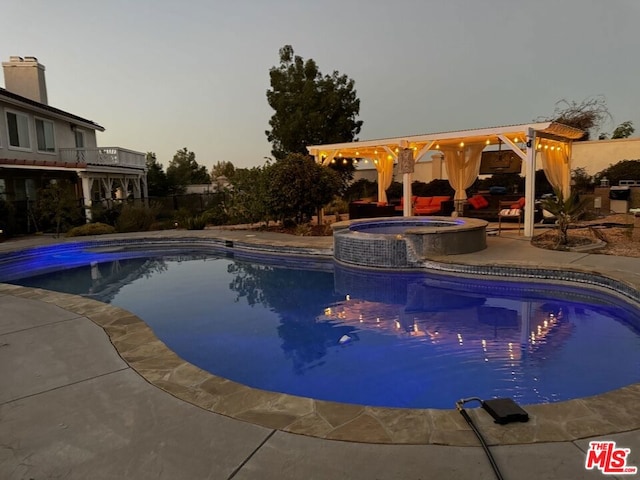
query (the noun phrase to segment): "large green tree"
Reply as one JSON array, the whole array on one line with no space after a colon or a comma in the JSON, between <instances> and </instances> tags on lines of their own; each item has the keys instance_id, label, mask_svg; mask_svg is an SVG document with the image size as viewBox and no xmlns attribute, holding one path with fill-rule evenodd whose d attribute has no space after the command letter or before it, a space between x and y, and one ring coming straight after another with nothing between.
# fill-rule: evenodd
<instances>
[{"instance_id":1,"label":"large green tree","mask_svg":"<svg viewBox=\"0 0 640 480\"><path fill-rule=\"evenodd\" d=\"M148 195L152 197L165 197L169 192L169 184L166 173L164 172L163 165L158 162L154 152L147 152L146 157Z\"/></svg>"},{"instance_id":2,"label":"large green tree","mask_svg":"<svg viewBox=\"0 0 640 480\"><path fill-rule=\"evenodd\" d=\"M357 120L360 108L354 81L336 70L330 75L323 75L313 59L306 60L295 54L291 45L286 45L279 50L280 64L271 68L269 73L271 87L267 92L268 103L275 111L269 122L271 129L265 132L272 145L272 154L276 160L282 160L289 154L295 153L307 155L306 145L346 142L352 142L361 129L363 121ZM338 162L335 168L353 168L352 163L345 164Z\"/></svg>"},{"instance_id":3,"label":"large green tree","mask_svg":"<svg viewBox=\"0 0 640 480\"><path fill-rule=\"evenodd\" d=\"M277 162L269 167L269 179L268 204L269 210L275 218L282 221L291 220L298 224L311 219L312 215L334 198L340 190L342 184L339 174L333 170L317 164L308 156L297 154L291 154L282 160Z\"/></svg>"},{"instance_id":4,"label":"large green tree","mask_svg":"<svg viewBox=\"0 0 640 480\"><path fill-rule=\"evenodd\" d=\"M210 177L205 166L200 166L196 161L195 152L189 151L186 147L177 151L170 163L167 169L167 176L169 183L170 193L183 193L187 185L211 183Z\"/></svg>"}]
</instances>

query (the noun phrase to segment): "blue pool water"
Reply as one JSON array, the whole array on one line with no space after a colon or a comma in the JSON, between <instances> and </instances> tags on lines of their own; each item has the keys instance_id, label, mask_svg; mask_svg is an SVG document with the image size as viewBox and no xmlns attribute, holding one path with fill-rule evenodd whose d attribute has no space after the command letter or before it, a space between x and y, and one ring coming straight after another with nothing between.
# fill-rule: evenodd
<instances>
[{"instance_id":1,"label":"blue pool water","mask_svg":"<svg viewBox=\"0 0 640 480\"><path fill-rule=\"evenodd\" d=\"M455 280L419 273L403 274L351 271L326 263L288 265L281 259L267 263L250 262L210 253L189 252L157 254L103 250L52 254L18 265L0 266L0 281L84 295L125 308L145 320L160 339L184 359L215 374L257 388L334 401L380 406L424 408L453 408L456 399L472 396L487 398L508 396L523 404L553 402L600 393L640 381L640 320L638 313L622 302L586 290L499 281ZM73 268L42 273L62 265Z\"/></svg>"},{"instance_id":2,"label":"blue pool water","mask_svg":"<svg viewBox=\"0 0 640 480\"><path fill-rule=\"evenodd\" d=\"M363 222L355 223L348 228L352 231L371 234L390 234L392 235L404 233L407 229L418 227L450 227L464 224L463 220L453 221L447 221L427 219L417 220L409 220L399 219L397 220L392 220L369 222Z\"/></svg>"}]
</instances>

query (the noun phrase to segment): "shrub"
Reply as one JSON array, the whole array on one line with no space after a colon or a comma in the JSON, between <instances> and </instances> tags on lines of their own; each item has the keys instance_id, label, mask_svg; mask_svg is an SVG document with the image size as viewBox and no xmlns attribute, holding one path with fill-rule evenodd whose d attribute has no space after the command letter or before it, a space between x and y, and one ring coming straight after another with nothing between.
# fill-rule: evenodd
<instances>
[{"instance_id":1,"label":"shrub","mask_svg":"<svg viewBox=\"0 0 640 480\"><path fill-rule=\"evenodd\" d=\"M116 231L115 227L102 223L97 222L87 224L70 229L66 234L67 237L71 237L93 235L98 235L115 233Z\"/></svg>"},{"instance_id":2,"label":"shrub","mask_svg":"<svg viewBox=\"0 0 640 480\"><path fill-rule=\"evenodd\" d=\"M326 215L338 215L344 213L348 213L349 206L347 202L339 197L335 197L324 209Z\"/></svg>"},{"instance_id":3,"label":"shrub","mask_svg":"<svg viewBox=\"0 0 640 480\"><path fill-rule=\"evenodd\" d=\"M13 204L4 200L0 197L0 230L2 230L2 235L1 233L0 238L3 234L6 238L16 233L16 221L15 208Z\"/></svg>"},{"instance_id":4,"label":"shrub","mask_svg":"<svg viewBox=\"0 0 640 480\"><path fill-rule=\"evenodd\" d=\"M204 230L208 222L208 217L205 213L200 215L198 215L186 218L183 222L183 226L188 230Z\"/></svg>"},{"instance_id":5,"label":"shrub","mask_svg":"<svg viewBox=\"0 0 640 480\"><path fill-rule=\"evenodd\" d=\"M392 182L388 189L387 187L386 193L387 197L389 200L394 199L400 199L403 195L403 184L400 182Z\"/></svg>"},{"instance_id":6,"label":"shrub","mask_svg":"<svg viewBox=\"0 0 640 480\"><path fill-rule=\"evenodd\" d=\"M413 195L429 197L430 196L453 196L455 192L447 180L435 179L428 183L417 181L412 182L412 191Z\"/></svg>"},{"instance_id":7,"label":"shrub","mask_svg":"<svg viewBox=\"0 0 640 480\"><path fill-rule=\"evenodd\" d=\"M123 208L123 204L118 202L110 202L110 206L105 206L101 203L95 204L91 207L91 218L93 222L98 223L105 223L109 225L115 226Z\"/></svg>"},{"instance_id":8,"label":"shrub","mask_svg":"<svg viewBox=\"0 0 640 480\"><path fill-rule=\"evenodd\" d=\"M54 183L50 183L46 186L38 191L37 199L34 212L40 227L43 231L48 230L53 230L57 236L63 231L67 231L70 227L82 223L83 219L83 209L76 198L73 184L67 180L63 180Z\"/></svg>"},{"instance_id":9,"label":"shrub","mask_svg":"<svg viewBox=\"0 0 640 480\"><path fill-rule=\"evenodd\" d=\"M370 181L366 179L362 178L357 181L352 183L347 189L344 196L345 200L348 202L356 200L363 198L373 197L377 195L377 183Z\"/></svg>"},{"instance_id":10,"label":"shrub","mask_svg":"<svg viewBox=\"0 0 640 480\"><path fill-rule=\"evenodd\" d=\"M556 222L559 233L559 244L563 246L568 244L568 230L571 224L578 220L585 210L587 202L589 202L588 198L579 200L577 194L573 191L566 199L560 189L555 189L555 197L544 199L541 206L552 214L556 216Z\"/></svg>"},{"instance_id":11,"label":"shrub","mask_svg":"<svg viewBox=\"0 0 640 480\"><path fill-rule=\"evenodd\" d=\"M148 231L156 219L154 209L143 206L136 206L124 204L120 215L116 222L116 227L117 231L122 233L140 231Z\"/></svg>"},{"instance_id":12,"label":"shrub","mask_svg":"<svg viewBox=\"0 0 640 480\"><path fill-rule=\"evenodd\" d=\"M306 224L299 224L295 226L294 230L294 234L298 236L310 236L312 233L312 229L310 225L305 223Z\"/></svg>"},{"instance_id":13,"label":"shrub","mask_svg":"<svg viewBox=\"0 0 640 480\"><path fill-rule=\"evenodd\" d=\"M609 185L618 185L620 180L640 180L640 160L623 160L595 174L594 179L597 185L605 176L609 181Z\"/></svg>"}]
</instances>

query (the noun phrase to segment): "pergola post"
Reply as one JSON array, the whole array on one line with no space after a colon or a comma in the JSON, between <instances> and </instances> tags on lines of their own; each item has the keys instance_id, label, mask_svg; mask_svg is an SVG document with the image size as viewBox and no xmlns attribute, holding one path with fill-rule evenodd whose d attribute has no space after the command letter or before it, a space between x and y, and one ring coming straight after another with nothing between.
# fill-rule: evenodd
<instances>
[{"instance_id":1,"label":"pergola post","mask_svg":"<svg viewBox=\"0 0 640 480\"><path fill-rule=\"evenodd\" d=\"M527 133L526 154L525 200L524 213L524 235L527 237L533 237L534 228L535 187L536 157L536 132L533 128L529 128Z\"/></svg>"},{"instance_id":2,"label":"pergola post","mask_svg":"<svg viewBox=\"0 0 640 480\"><path fill-rule=\"evenodd\" d=\"M88 223L92 221L92 215L91 211L92 201L91 193L93 182L93 178L87 176L81 173L80 175L82 187L83 205L84 206L86 222Z\"/></svg>"},{"instance_id":3,"label":"pergola post","mask_svg":"<svg viewBox=\"0 0 640 480\"><path fill-rule=\"evenodd\" d=\"M412 196L412 173L403 173L403 217L408 217L412 216L412 204L411 200Z\"/></svg>"}]
</instances>

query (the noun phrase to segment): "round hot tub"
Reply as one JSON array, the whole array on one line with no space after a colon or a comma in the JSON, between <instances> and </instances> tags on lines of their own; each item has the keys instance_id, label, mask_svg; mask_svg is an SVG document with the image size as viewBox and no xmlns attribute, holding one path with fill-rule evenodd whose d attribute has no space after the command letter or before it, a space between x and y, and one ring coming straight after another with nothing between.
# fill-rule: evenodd
<instances>
[{"instance_id":1,"label":"round hot tub","mask_svg":"<svg viewBox=\"0 0 640 480\"><path fill-rule=\"evenodd\" d=\"M424 261L444 255L452 255L475 252L486 248L486 232L487 222L479 219L442 217L392 217L388 218L366 219L341 222L332 225L334 232L334 256L337 261L353 265L390 268L406 268L421 267Z\"/></svg>"}]
</instances>

